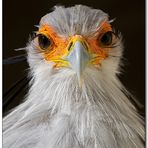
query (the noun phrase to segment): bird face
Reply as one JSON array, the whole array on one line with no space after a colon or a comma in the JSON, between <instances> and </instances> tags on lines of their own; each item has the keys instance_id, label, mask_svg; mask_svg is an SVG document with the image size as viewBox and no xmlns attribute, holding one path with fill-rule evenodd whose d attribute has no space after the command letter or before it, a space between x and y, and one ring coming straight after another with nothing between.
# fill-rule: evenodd
<instances>
[{"instance_id":1,"label":"bird face","mask_svg":"<svg viewBox=\"0 0 148 148\"><path fill-rule=\"evenodd\" d=\"M121 52L120 47L121 45L119 36L113 31L106 14L100 10L94 10L90 8L85 6L81 6L77 5L77 6L69 8L65 8L59 7L53 12L44 16L41 20L40 26L33 41L34 45L33 48L40 53L42 57L46 62L50 62L54 63L53 69L61 69L66 68L71 69L77 74L78 80L80 83L84 72L87 67L93 67L98 69L102 69L102 63L108 59L112 57L119 57ZM115 63L113 58L112 63Z\"/></svg>"}]
</instances>

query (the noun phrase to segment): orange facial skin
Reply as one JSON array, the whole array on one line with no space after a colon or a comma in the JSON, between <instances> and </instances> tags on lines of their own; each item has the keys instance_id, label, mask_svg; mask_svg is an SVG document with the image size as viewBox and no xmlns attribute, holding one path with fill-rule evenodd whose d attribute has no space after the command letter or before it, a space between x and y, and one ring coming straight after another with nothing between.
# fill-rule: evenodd
<instances>
[{"instance_id":1,"label":"orange facial skin","mask_svg":"<svg viewBox=\"0 0 148 148\"><path fill-rule=\"evenodd\" d=\"M57 62L61 60L60 59L64 56L67 51L68 40L58 36L54 30L54 29L47 25L43 25L45 26L41 27L37 33L38 34L42 34L49 38L50 39L52 43L51 47L48 48L50 49L48 49L44 52L43 50L43 54L46 60L49 61L53 61L59 63ZM41 50L39 46L39 48L42 52L42 48Z\"/></svg>"},{"instance_id":2,"label":"orange facial skin","mask_svg":"<svg viewBox=\"0 0 148 148\"><path fill-rule=\"evenodd\" d=\"M101 26L96 33L96 36L92 38L88 38L87 41L88 45L89 43L90 49L92 54L95 54L95 58L92 59L92 63L95 65L97 65L101 63L101 61L108 57L109 48L107 48L103 47L99 41L99 39L103 36L101 35L105 35L103 34L109 31L112 31L111 25L106 22L104 22L99 26Z\"/></svg>"},{"instance_id":3,"label":"orange facial skin","mask_svg":"<svg viewBox=\"0 0 148 148\"><path fill-rule=\"evenodd\" d=\"M42 34L49 38L51 40L52 44L46 51L43 50L39 47L38 47L41 52L42 50L43 55L45 58L45 60L55 62L55 67L59 67L68 66L68 62L65 60L64 59L69 53L70 52L68 49L71 43L73 43L77 40L83 41L87 47L88 49L88 51L92 58L90 61L91 64L97 65L101 63L101 61L108 57L108 53L110 49L111 48L107 48L103 47L99 41L99 40L103 34L109 31L112 31L111 25L109 23L105 22L103 22L95 33L96 34L95 37L87 37L87 38L83 36L77 35L66 38L63 38L59 36L53 28L47 25L43 25L39 30L37 33L38 34Z\"/></svg>"}]
</instances>

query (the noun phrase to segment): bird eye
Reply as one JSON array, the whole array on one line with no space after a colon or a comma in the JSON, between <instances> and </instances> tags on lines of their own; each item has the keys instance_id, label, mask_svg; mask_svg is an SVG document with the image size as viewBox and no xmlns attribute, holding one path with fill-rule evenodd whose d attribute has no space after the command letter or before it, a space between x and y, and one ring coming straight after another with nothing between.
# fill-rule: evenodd
<instances>
[{"instance_id":1,"label":"bird eye","mask_svg":"<svg viewBox=\"0 0 148 148\"><path fill-rule=\"evenodd\" d=\"M100 41L101 45L106 46L111 45L112 44L113 32L111 31L109 31L107 32L101 36Z\"/></svg>"},{"instance_id":2,"label":"bird eye","mask_svg":"<svg viewBox=\"0 0 148 148\"><path fill-rule=\"evenodd\" d=\"M40 47L43 51L47 51L45 50L50 49L48 48L52 46L52 42L51 39L50 39L44 35L43 34L39 34L37 35L38 37L38 43Z\"/></svg>"}]
</instances>

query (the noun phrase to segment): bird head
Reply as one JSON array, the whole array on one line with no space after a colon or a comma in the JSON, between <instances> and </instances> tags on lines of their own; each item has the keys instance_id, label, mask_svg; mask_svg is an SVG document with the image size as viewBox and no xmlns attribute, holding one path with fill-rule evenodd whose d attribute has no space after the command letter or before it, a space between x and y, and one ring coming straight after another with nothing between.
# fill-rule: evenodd
<instances>
[{"instance_id":1,"label":"bird head","mask_svg":"<svg viewBox=\"0 0 148 148\"><path fill-rule=\"evenodd\" d=\"M65 8L61 6L55 7L54 11L44 16L41 20L39 25L39 29L37 30L35 38L29 42L28 51L28 57L29 63L32 69L34 69L35 65L41 65L42 67L46 65L47 70L49 68L53 71L65 69L68 69L72 71L76 74L79 84L82 85L83 83L83 79L86 69L92 68L97 70L103 74L107 74L114 75L118 72L120 58L122 53L122 46L120 36L116 34L113 30L109 20L107 14L100 10L93 9L86 6L78 5L73 7Z\"/></svg>"}]
</instances>

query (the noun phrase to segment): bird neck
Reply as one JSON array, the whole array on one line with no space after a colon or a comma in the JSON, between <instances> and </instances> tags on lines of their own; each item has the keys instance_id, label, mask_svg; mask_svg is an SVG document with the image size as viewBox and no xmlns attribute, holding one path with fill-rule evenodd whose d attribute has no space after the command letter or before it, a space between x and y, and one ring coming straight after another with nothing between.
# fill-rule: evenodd
<instances>
[{"instance_id":1,"label":"bird neck","mask_svg":"<svg viewBox=\"0 0 148 148\"><path fill-rule=\"evenodd\" d=\"M109 110L109 108L113 108L116 106L119 110L121 104L125 104L125 109L128 103L130 107L130 104L126 96L121 89L123 90L122 86L120 82L115 75L111 77L107 76L97 70L91 69L87 69L83 76L84 80L83 81L82 87L80 87L77 78L76 74L70 70L63 70L59 71L56 73L52 74L48 77L45 76L45 73L38 74L36 77L34 77L33 83L29 92L28 98L29 102L33 104L34 108L32 109L37 110L43 111L45 110L54 112L59 111L65 110L70 113L74 106L84 105L85 104L86 106L95 105L99 107L103 112L107 110Z\"/></svg>"}]
</instances>

